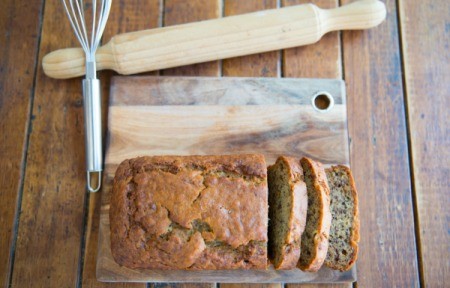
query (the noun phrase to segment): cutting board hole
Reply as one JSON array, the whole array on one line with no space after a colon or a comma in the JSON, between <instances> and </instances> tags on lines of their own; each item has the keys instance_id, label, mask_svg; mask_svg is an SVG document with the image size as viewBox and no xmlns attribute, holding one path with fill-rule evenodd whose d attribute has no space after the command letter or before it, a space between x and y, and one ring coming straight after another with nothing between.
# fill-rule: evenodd
<instances>
[{"instance_id":1,"label":"cutting board hole","mask_svg":"<svg viewBox=\"0 0 450 288\"><path fill-rule=\"evenodd\" d=\"M334 105L334 100L332 96L327 92L318 92L313 96L312 101L312 105L315 110L321 112L326 112L330 110L331 110Z\"/></svg>"}]
</instances>

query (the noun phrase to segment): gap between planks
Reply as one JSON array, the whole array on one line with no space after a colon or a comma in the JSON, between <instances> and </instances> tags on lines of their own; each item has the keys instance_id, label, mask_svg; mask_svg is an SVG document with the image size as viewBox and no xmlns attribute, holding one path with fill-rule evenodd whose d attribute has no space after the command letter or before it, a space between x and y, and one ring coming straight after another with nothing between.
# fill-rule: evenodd
<instances>
[{"instance_id":1,"label":"gap between planks","mask_svg":"<svg viewBox=\"0 0 450 288\"><path fill-rule=\"evenodd\" d=\"M424 278L422 254L422 244L420 236L420 226L416 192L416 188L414 184L414 164L412 152L411 133L411 126L408 120L409 116L408 93L408 89L406 81L405 61L403 48L402 23L401 19L400 2L402 0L396 0L397 12L396 14L398 26L398 41L400 49L399 53L400 57L401 66L402 74L402 82L404 105L405 120L406 130L407 143L408 147L408 157L410 177L410 184L412 196L413 212L415 232L417 255L417 259L419 267L419 281L421 287L425 287Z\"/></svg>"}]
</instances>

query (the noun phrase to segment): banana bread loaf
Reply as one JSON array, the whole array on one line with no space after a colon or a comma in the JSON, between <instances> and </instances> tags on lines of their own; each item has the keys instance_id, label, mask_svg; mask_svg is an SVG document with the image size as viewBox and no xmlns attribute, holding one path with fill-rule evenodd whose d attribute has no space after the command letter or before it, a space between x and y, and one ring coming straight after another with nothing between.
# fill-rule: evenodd
<instances>
[{"instance_id":1,"label":"banana bread loaf","mask_svg":"<svg viewBox=\"0 0 450 288\"><path fill-rule=\"evenodd\" d=\"M263 155L228 155L224 156L165 156L141 157L125 161L120 164L115 175L110 210L111 243L112 255L118 264L131 268L212 270L219 269L267 269L268 196L266 164Z\"/></svg>"}]
</instances>

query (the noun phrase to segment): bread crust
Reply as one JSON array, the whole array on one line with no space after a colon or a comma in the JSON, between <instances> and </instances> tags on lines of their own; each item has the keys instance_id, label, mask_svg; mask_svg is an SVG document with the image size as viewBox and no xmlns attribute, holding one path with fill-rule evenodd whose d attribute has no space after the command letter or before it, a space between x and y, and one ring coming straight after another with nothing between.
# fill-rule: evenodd
<instances>
[{"instance_id":1,"label":"bread crust","mask_svg":"<svg viewBox=\"0 0 450 288\"><path fill-rule=\"evenodd\" d=\"M225 156L166 156L140 157L122 162L116 170L110 204L111 251L115 261L121 265L131 268L208 270L225 269L267 269L267 238L268 208L267 169L263 155L227 155Z\"/></svg>"},{"instance_id":2,"label":"bread crust","mask_svg":"<svg viewBox=\"0 0 450 288\"><path fill-rule=\"evenodd\" d=\"M331 224L330 197L330 191L325 171L321 163L305 157L303 157L300 162L303 165L307 166L313 177L313 181L314 189L316 190L320 205L319 208L318 227L317 233L314 238L314 247L311 259L308 263L304 263L299 262L298 266L302 271L315 272L319 270L323 264L327 254L329 239L329 235Z\"/></svg>"},{"instance_id":3,"label":"bread crust","mask_svg":"<svg viewBox=\"0 0 450 288\"><path fill-rule=\"evenodd\" d=\"M289 231L286 233L284 241L284 249L282 249L279 263L273 263L276 270L284 270L296 268L300 255L301 249L301 236L304 230L306 222L307 206L307 196L306 185L303 179L303 170L298 159L292 157L280 156L274 165L269 167L269 169L275 169L276 165L280 165L281 161L288 168L289 178L290 196L293 201L290 216L288 220Z\"/></svg>"},{"instance_id":4,"label":"bread crust","mask_svg":"<svg viewBox=\"0 0 450 288\"><path fill-rule=\"evenodd\" d=\"M351 233L350 240L349 244L354 250L352 257L348 263L348 265L344 267L334 266L330 264L332 263L327 263L327 266L333 269L340 270L341 272L350 270L349 269L353 266L357 259L359 246L357 245L360 240L360 227L358 198L358 194L353 176L350 168L346 166L342 165L337 165L332 167L328 169L335 170L342 170L346 173L349 180L349 184L351 188L351 193L354 200L353 215L353 220Z\"/></svg>"}]
</instances>

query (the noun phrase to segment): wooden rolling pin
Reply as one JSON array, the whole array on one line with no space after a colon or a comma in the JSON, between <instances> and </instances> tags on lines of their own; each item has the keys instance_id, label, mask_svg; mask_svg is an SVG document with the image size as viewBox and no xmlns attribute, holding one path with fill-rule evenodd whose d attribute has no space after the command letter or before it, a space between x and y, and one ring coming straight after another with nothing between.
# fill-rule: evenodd
<instances>
[{"instance_id":1,"label":"wooden rolling pin","mask_svg":"<svg viewBox=\"0 0 450 288\"><path fill-rule=\"evenodd\" d=\"M315 43L327 32L339 30L365 29L377 26L386 18L386 7L381 1L373 0L360 0L335 9L323 10L312 4L294 6L198 22L116 35L105 45L99 48L96 55L97 65L97 70L111 69L125 75L227 58L288 48ZM85 57L81 48L69 48L51 52L43 58L43 67L45 74L51 77L63 79L84 75L85 71Z\"/></svg>"}]
</instances>

